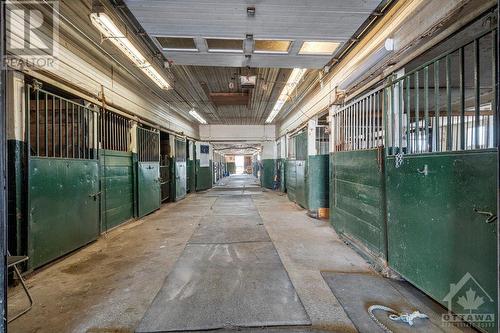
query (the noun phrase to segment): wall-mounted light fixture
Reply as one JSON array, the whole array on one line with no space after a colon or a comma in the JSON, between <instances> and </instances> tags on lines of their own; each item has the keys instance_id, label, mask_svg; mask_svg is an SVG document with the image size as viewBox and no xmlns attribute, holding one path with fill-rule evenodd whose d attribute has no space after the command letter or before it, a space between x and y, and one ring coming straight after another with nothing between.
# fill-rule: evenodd
<instances>
[{"instance_id":1,"label":"wall-mounted light fixture","mask_svg":"<svg viewBox=\"0 0 500 333\"><path fill-rule=\"evenodd\" d=\"M266 123L271 123L282 108L290 96L293 91L297 86L305 73L308 69L299 68L295 68L290 75L285 86L282 91L278 99L266 121Z\"/></svg>"},{"instance_id":2,"label":"wall-mounted light fixture","mask_svg":"<svg viewBox=\"0 0 500 333\"><path fill-rule=\"evenodd\" d=\"M171 86L156 70L146 59L141 53L121 31L114 23L108 15L102 12L94 12L89 15L92 23L100 32L105 39L108 39L130 59L138 67L158 85L161 89L171 89Z\"/></svg>"},{"instance_id":3,"label":"wall-mounted light fixture","mask_svg":"<svg viewBox=\"0 0 500 333\"><path fill-rule=\"evenodd\" d=\"M194 109L190 111L189 110L189 114L195 118L196 120L202 124L207 124L207 123L204 118L202 118Z\"/></svg>"}]
</instances>

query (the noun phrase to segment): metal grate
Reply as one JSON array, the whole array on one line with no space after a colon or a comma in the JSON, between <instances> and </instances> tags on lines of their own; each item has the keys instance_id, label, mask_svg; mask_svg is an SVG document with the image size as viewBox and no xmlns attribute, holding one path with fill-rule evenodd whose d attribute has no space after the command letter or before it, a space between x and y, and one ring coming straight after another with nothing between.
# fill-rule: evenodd
<instances>
[{"instance_id":1,"label":"metal grate","mask_svg":"<svg viewBox=\"0 0 500 333\"><path fill-rule=\"evenodd\" d=\"M119 151L129 151L130 141L130 124L129 119L107 110L101 110L101 115L99 125L99 131L101 142L101 148L103 149Z\"/></svg>"},{"instance_id":2,"label":"metal grate","mask_svg":"<svg viewBox=\"0 0 500 333\"><path fill-rule=\"evenodd\" d=\"M30 152L30 156L53 158L98 159L97 139L97 125L99 116L98 112L79 103L57 95L42 89L40 83L26 84L26 104L28 109L27 116L27 128Z\"/></svg>"},{"instance_id":3,"label":"metal grate","mask_svg":"<svg viewBox=\"0 0 500 333\"><path fill-rule=\"evenodd\" d=\"M143 162L160 162L160 136L158 131L138 127L137 129L138 161Z\"/></svg>"}]
</instances>

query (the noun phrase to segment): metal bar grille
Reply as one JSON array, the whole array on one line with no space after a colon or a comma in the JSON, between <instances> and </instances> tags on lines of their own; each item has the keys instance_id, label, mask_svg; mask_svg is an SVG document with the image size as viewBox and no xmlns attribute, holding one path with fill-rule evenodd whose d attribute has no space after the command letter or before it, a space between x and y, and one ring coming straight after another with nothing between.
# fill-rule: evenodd
<instances>
[{"instance_id":1,"label":"metal bar grille","mask_svg":"<svg viewBox=\"0 0 500 333\"><path fill-rule=\"evenodd\" d=\"M137 135L138 161L143 162L160 162L160 136L158 131L137 127Z\"/></svg>"},{"instance_id":2,"label":"metal bar grille","mask_svg":"<svg viewBox=\"0 0 500 333\"><path fill-rule=\"evenodd\" d=\"M296 137L294 136L292 137L290 137L288 141L288 159L292 160L296 159L296 147L295 143L296 141Z\"/></svg>"},{"instance_id":3,"label":"metal bar grille","mask_svg":"<svg viewBox=\"0 0 500 333\"><path fill-rule=\"evenodd\" d=\"M176 138L175 141L175 153L176 161L179 162L185 162L186 160L187 153L186 148L186 142L185 140Z\"/></svg>"},{"instance_id":4,"label":"metal bar grille","mask_svg":"<svg viewBox=\"0 0 500 333\"><path fill-rule=\"evenodd\" d=\"M335 111L332 117L332 135L334 151L346 151L370 149L383 145L384 133L382 126L383 96L383 88L379 88L358 98ZM326 147L328 152L328 143Z\"/></svg>"},{"instance_id":5,"label":"metal bar grille","mask_svg":"<svg viewBox=\"0 0 500 333\"><path fill-rule=\"evenodd\" d=\"M497 146L494 125L496 118L495 78L491 79L496 67L496 54L498 46L495 40L497 31L491 30L482 34L471 41L428 62L401 77L391 80L384 90L384 98L390 102L384 105L388 132L386 145L388 154L393 155L398 153L411 154L493 148Z\"/></svg>"},{"instance_id":6,"label":"metal bar grille","mask_svg":"<svg viewBox=\"0 0 500 333\"><path fill-rule=\"evenodd\" d=\"M38 83L26 85L26 98L28 111L27 114L29 127L28 134L30 156L52 158L91 159L98 159L98 153L95 129L95 122L99 119L99 115L97 111L86 107L79 103L57 95L47 91L41 88Z\"/></svg>"},{"instance_id":7,"label":"metal bar grille","mask_svg":"<svg viewBox=\"0 0 500 333\"><path fill-rule=\"evenodd\" d=\"M329 140L330 136L328 130L328 126L322 125L316 127L316 151L318 155L328 154L329 152Z\"/></svg>"},{"instance_id":8,"label":"metal bar grille","mask_svg":"<svg viewBox=\"0 0 500 333\"><path fill-rule=\"evenodd\" d=\"M128 119L124 117L107 110L101 110L101 114L99 126L99 130L101 145L102 149L129 152L130 142L130 123Z\"/></svg>"}]
</instances>

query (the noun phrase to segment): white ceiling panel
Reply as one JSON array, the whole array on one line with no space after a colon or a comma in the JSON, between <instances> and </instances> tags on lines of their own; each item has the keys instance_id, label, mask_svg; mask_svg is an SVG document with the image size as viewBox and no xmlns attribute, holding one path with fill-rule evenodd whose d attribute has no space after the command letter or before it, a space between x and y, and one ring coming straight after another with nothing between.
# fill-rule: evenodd
<instances>
[{"instance_id":1,"label":"white ceiling panel","mask_svg":"<svg viewBox=\"0 0 500 333\"><path fill-rule=\"evenodd\" d=\"M176 63L186 65L194 65L271 67L292 68L296 67L319 68L323 66L330 60L332 56L308 56L298 55L298 51L303 41L336 41L342 43L348 40L379 4L379 0L214 0L124 0L128 7L137 20L151 37L166 36L192 37L196 39L199 52L170 52L164 51L166 56ZM254 39L284 39L293 41L294 46L288 54L271 55L246 52L252 56L249 64L244 55L226 53L210 54L204 44L204 38L231 38L244 39L247 34L252 34ZM255 7L255 17L249 17L246 10L250 6Z\"/></svg>"}]
</instances>

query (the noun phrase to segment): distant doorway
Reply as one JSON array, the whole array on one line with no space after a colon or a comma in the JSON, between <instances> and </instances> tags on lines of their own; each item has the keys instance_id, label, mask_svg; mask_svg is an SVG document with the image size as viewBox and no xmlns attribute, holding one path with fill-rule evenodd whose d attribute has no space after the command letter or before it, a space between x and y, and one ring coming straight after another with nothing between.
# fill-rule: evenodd
<instances>
[{"instance_id":1,"label":"distant doorway","mask_svg":"<svg viewBox=\"0 0 500 333\"><path fill-rule=\"evenodd\" d=\"M240 175L243 174L244 174L245 170L244 156L242 155L238 155L236 156L235 156L236 174Z\"/></svg>"}]
</instances>

